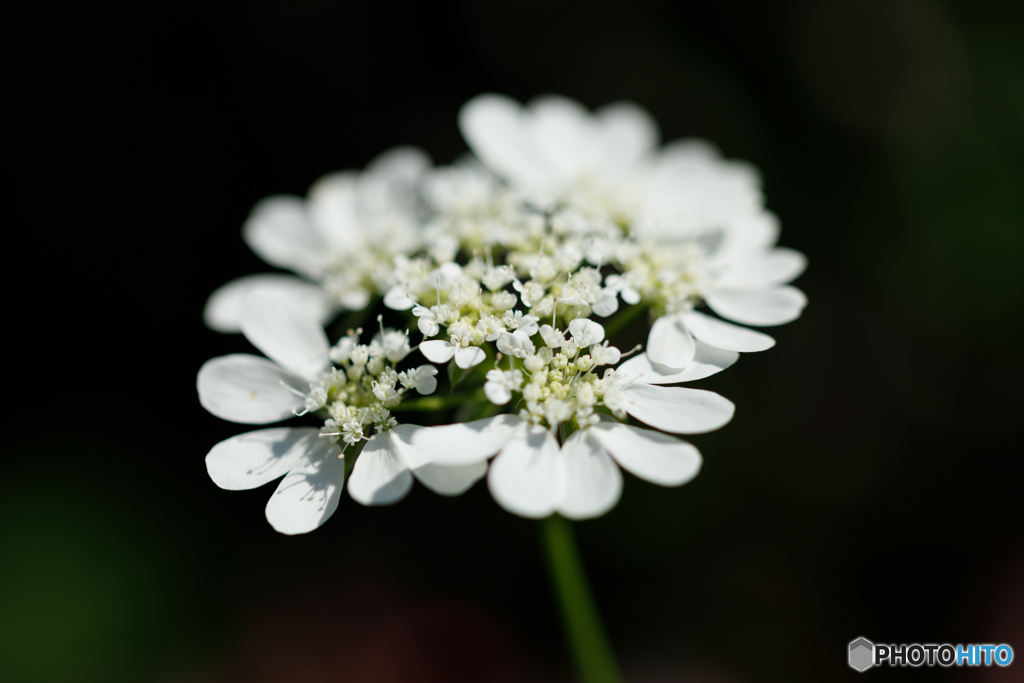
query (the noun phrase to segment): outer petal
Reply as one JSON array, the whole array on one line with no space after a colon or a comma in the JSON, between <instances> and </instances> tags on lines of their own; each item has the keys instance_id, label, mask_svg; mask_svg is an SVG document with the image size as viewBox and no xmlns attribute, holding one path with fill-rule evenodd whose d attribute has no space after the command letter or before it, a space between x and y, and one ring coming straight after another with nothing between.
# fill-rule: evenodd
<instances>
[{"instance_id":1,"label":"outer petal","mask_svg":"<svg viewBox=\"0 0 1024 683\"><path fill-rule=\"evenodd\" d=\"M295 306L308 307L312 315L325 324L331 317L333 312L322 289L318 286L290 275L271 273L265 273L241 277L230 281L214 291L208 299L203 314L206 325L212 329L225 333L241 332L241 311L243 299L252 291L265 289L279 292L281 296L292 297Z\"/></svg>"},{"instance_id":2,"label":"outer petal","mask_svg":"<svg viewBox=\"0 0 1024 683\"><path fill-rule=\"evenodd\" d=\"M521 104L507 97L493 94L484 94L476 97L465 104L459 112L458 122L461 133L476 156L489 168L497 174L514 182L528 180L532 177L545 181L549 174L538 158L534 143L524 130Z\"/></svg>"},{"instance_id":3,"label":"outer petal","mask_svg":"<svg viewBox=\"0 0 1024 683\"><path fill-rule=\"evenodd\" d=\"M424 150L411 146L399 146L382 152L367 165L366 172L375 176L387 179L401 179L412 181L429 168L433 162L430 157Z\"/></svg>"},{"instance_id":4,"label":"outer petal","mask_svg":"<svg viewBox=\"0 0 1024 683\"><path fill-rule=\"evenodd\" d=\"M345 473L344 459L339 457L341 449L327 439L317 438L281 482L265 507L267 519L276 530L285 534L297 534L309 532L323 524L336 510L344 483Z\"/></svg>"},{"instance_id":5,"label":"outer petal","mask_svg":"<svg viewBox=\"0 0 1024 683\"><path fill-rule=\"evenodd\" d=\"M385 505L394 503L407 496L412 484L412 477L406 464L399 453L395 435L390 430L376 435L364 447L353 468L349 482L349 493L352 498L363 505Z\"/></svg>"},{"instance_id":6,"label":"outer petal","mask_svg":"<svg viewBox=\"0 0 1024 683\"><path fill-rule=\"evenodd\" d=\"M766 350L776 345L774 339L765 334L716 319L699 312L693 311L682 314L686 327L693 335L699 341L716 348L739 352L754 352Z\"/></svg>"},{"instance_id":7,"label":"outer petal","mask_svg":"<svg viewBox=\"0 0 1024 683\"><path fill-rule=\"evenodd\" d=\"M455 349L454 356L456 365L460 368L465 369L475 366L484 361L486 357L485 352L479 347L471 346L459 347Z\"/></svg>"},{"instance_id":8,"label":"outer petal","mask_svg":"<svg viewBox=\"0 0 1024 683\"><path fill-rule=\"evenodd\" d=\"M619 102L602 107L595 112L602 126L602 139L604 150L604 161L607 168L621 170L634 164L654 150L660 137L657 125L649 113L631 102Z\"/></svg>"},{"instance_id":9,"label":"outer petal","mask_svg":"<svg viewBox=\"0 0 1024 683\"><path fill-rule=\"evenodd\" d=\"M441 465L464 465L482 462L502 449L511 439L522 422L518 416L506 414L469 422L418 429L412 437L412 446L429 461Z\"/></svg>"},{"instance_id":10,"label":"outer petal","mask_svg":"<svg viewBox=\"0 0 1024 683\"><path fill-rule=\"evenodd\" d=\"M488 476L488 485L493 497L505 509L521 516L533 518L546 517L554 512L561 498L562 489L560 480L559 445L553 436L544 428L532 425L521 430L504 448L492 464Z\"/></svg>"},{"instance_id":11,"label":"outer petal","mask_svg":"<svg viewBox=\"0 0 1024 683\"><path fill-rule=\"evenodd\" d=\"M622 485L622 476L618 467L598 441L590 433L591 429L575 432L561 448L562 492L557 507L558 512L570 519L586 519L603 515L617 503L621 495Z\"/></svg>"},{"instance_id":12,"label":"outer petal","mask_svg":"<svg viewBox=\"0 0 1024 683\"><path fill-rule=\"evenodd\" d=\"M320 178L312 185L308 193L308 212L313 226L317 231L325 245L329 245L331 252L340 252L363 249L366 241L365 226L359 216L358 209L359 199L358 194L359 174L350 170L331 173Z\"/></svg>"},{"instance_id":13,"label":"outer petal","mask_svg":"<svg viewBox=\"0 0 1024 683\"><path fill-rule=\"evenodd\" d=\"M223 419L246 424L263 424L278 421L292 416L294 410L304 406L304 399L287 389L281 382L299 392L308 391L308 381L283 369L268 359L248 354L233 354L208 360L201 368L197 377L197 386L200 402L209 412Z\"/></svg>"},{"instance_id":14,"label":"outer petal","mask_svg":"<svg viewBox=\"0 0 1024 683\"><path fill-rule=\"evenodd\" d=\"M749 289L787 283L799 276L806 268L807 260L803 254L794 250L785 248L777 248L767 252L753 252L740 257L731 263L725 271L716 281L716 287L723 289Z\"/></svg>"},{"instance_id":15,"label":"outer petal","mask_svg":"<svg viewBox=\"0 0 1024 683\"><path fill-rule=\"evenodd\" d=\"M615 459L621 466L639 478L664 486L676 486L687 482L699 472L702 460L699 452L692 444L668 435L619 423L602 422L587 430Z\"/></svg>"},{"instance_id":16,"label":"outer petal","mask_svg":"<svg viewBox=\"0 0 1024 683\"><path fill-rule=\"evenodd\" d=\"M242 308L241 324L243 332L248 340L269 357L285 368L307 378L314 378L331 364L327 354L329 346L321 324L307 310L297 309L289 299L270 292L256 291L245 298Z\"/></svg>"},{"instance_id":17,"label":"outer petal","mask_svg":"<svg viewBox=\"0 0 1024 683\"><path fill-rule=\"evenodd\" d=\"M302 273L309 276L316 276L321 273L325 264L325 243L307 216L305 202L298 197L278 195L266 198L255 205L243 228L243 239L258 256L272 265Z\"/></svg>"},{"instance_id":18,"label":"outer petal","mask_svg":"<svg viewBox=\"0 0 1024 683\"><path fill-rule=\"evenodd\" d=\"M655 320L648 338L647 354L653 362L672 368L685 368L693 360L695 352L695 343L689 332L685 327L679 315L668 315Z\"/></svg>"},{"instance_id":19,"label":"outer petal","mask_svg":"<svg viewBox=\"0 0 1024 683\"><path fill-rule=\"evenodd\" d=\"M657 386L635 383L626 386L623 391L626 397L625 411L641 421L663 431L688 434L708 432L719 428L731 420L736 408L731 401L713 392L686 388Z\"/></svg>"},{"instance_id":20,"label":"outer petal","mask_svg":"<svg viewBox=\"0 0 1024 683\"><path fill-rule=\"evenodd\" d=\"M427 464L412 470L416 478L431 490L442 495L453 496L463 493L487 473L487 461L483 461L467 465L445 466L434 464Z\"/></svg>"},{"instance_id":21,"label":"outer petal","mask_svg":"<svg viewBox=\"0 0 1024 683\"><path fill-rule=\"evenodd\" d=\"M419 345L419 349L423 356L434 363L447 363L455 354L456 347L447 341L441 340L431 340L423 342Z\"/></svg>"},{"instance_id":22,"label":"outer petal","mask_svg":"<svg viewBox=\"0 0 1024 683\"><path fill-rule=\"evenodd\" d=\"M652 363L646 353L638 355L617 367L617 372L626 375L631 375L633 381L648 384L672 384L698 380L715 374L732 365L739 357L738 353L713 347L698 341L695 346L695 355L693 360L688 366L681 370L670 368L656 363Z\"/></svg>"},{"instance_id":23,"label":"outer petal","mask_svg":"<svg viewBox=\"0 0 1024 683\"><path fill-rule=\"evenodd\" d=\"M789 286L746 292L737 292L717 291L707 294L705 298L709 306L719 315L744 324L767 326L779 325L790 322L798 318L807 302L806 296L797 288Z\"/></svg>"},{"instance_id":24,"label":"outer petal","mask_svg":"<svg viewBox=\"0 0 1024 683\"><path fill-rule=\"evenodd\" d=\"M207 470L214 483L221 488L231 490L246 490L261 486L286 474L300 459L315 446L318 438L318 431L313 428L272 428L239 434L215 445L206 457Z\"/></svg>"}]
</instances>

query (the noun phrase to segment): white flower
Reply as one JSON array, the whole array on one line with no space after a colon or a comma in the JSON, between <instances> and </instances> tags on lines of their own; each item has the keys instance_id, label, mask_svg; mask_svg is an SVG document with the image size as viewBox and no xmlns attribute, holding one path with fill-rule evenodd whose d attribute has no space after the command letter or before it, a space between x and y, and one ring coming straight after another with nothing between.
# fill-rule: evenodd
<instances>
[{"instance_id":1,"label":"white flower","mask_svg":"<svg viewBox=\"0 0 1024 683\"><path fill-rule=\"evenodd\" d=\"M428 395L433 393L437 385L436 374L437 376L437 367L425 364L413 369L399 373L398 377L404 388L416 390L420 394Z\"/></svg>"},{"instance_id":2,"label":"white flower","mask_svg":"<svg viewBox=\"0 0 1024 683\"><path fill-rule=\"evenodd\" d=\"M419 250L423 240L416 213L414 183L430 165L430 160L421 150L405 147L391 150L379 156L363 172L345 171L326 176L314 183L306 199L292 196L272 196L256 204L244 226L243 237L257 255L272 265L295 272L319 285L319 294L301 279L283 275L251 276L230 282L211 295L204 315L209 325L220 331L240 331L237 312L242 298L255 286L290 296L295 303L315 308L326 319L338 309L358 310L366 306L375 290L382 295L387 289L394 256Z\"/></svg>"},{"instance_id":3,"label":"white flower","mask_svg":"<svg viewBox=\"0 0 1024 683\"><path fill-rule=\"evenodd\" d=\"M428 308L418 305L412 309L412 314L418 318L418 326L422 334L427 337L432 337L437 335L440 330L439 323L443 323L447 321L451 313L449 306L439 304Z\"/></svg>"},{"instance_id":4,"label":"white flower","mask_svg":"<svg viewBox=\"0 0 1024 683\"><path fill-rule=\"evenodd\" d=\"M700 453L693 445L673 436L612 421L601 421L573 433L560 447L554 436L554 423L549 429L529 422L516 415L504 415L471 422L421 429L413 438L414 447L434 462L456 465L477 464L498 453L488 473L488 485L496 501L509 511L525 517L540 518L556 512L574 520L600 516L613 507L622 493L620 466L640 478L664 486L679 486L696 476L701 464ZM700 433L719 428L732 418L734 404L713 392L657 385L701 379L724 369L736 361L738 354L701 345L697 360L683 372L673 372L653 364L643 355L624 364L613 377L619 409L656 428L678 434Z\"/></svg>"},{"instance_id":5,"label":"white flower","mask_svg":"<svg viewBox=\"0 0 1024 683\"><path fill-rule=\"evenodd\" d=\"M522 387L523 381L522 372L516 369L504 371L493 369L486 374L486 382L484 386L484 394L491 402L497 405L503 405L509 402L513 391L517 391Z\"/></svg>"},{"instance_id":6,"label":"white flower","mask_svg":"<svg viewBox=\"0 0 1024 683\"><path fill-rule=\"evenodd\" d=\"M396 363L402 360L412 351L408 341L408 332L400 331L389 328L382 328L382 330L374 336L368 350L369 356L375 358L385 357L391 362Z\"/></svg>"},{"instance_id":7,"label":"white flower","mask_svg":"<svg viewBox=\"0 0 1024 683\"><path fill-rule=\"evenodd\" d=\"M583 318L574 320L568 324L568 328L569 332L573 339L579 347L588 346L599 343L604 339L604 329L602 325L588 319Z\"/></svg>"},{"instance_id":8,"label":"white flower","mask_svg":"<svg viewBox=\"0 0 1024 683\"><path fill-rule=\"evenodd\" d=\"M535 347L528 334L522 330L516 330L514 333L504 332L499 336L497 343L497 348L501 353L522 359L534 353Z\"/></svg>"},{"instance_id":9,"label":"white flower","mask_svg":"<svg viewBox=\"0 0 1024 683\"><path fill-rule=\"evenodd\" d=\"M345 374L325 372L330 365L327 340L317 320L285 298L266 292L246 298L241 315L241 328L248 340L270 358L239 354L210 359L201 368L196 381L201 404L213 414L224 419L247 424L265 424L288 418L308 405L304 389L318 382L332 382ZM215 445L206 458L209 474L217 486L233 490L255 488L284 475L265 512L274 529L287 534L305 533L318 527L335 512L345 479L345 463L341 447L311 427L265 429L238 435ZM371 437L359 455L349 481L349 495L366 505L395 503L409 491L413 476L436 492L451 496L462 492L485 474L486 463L454 466L436 465L410 445L419 425L397 425L385 408L369 416L381 431ZM350 443L363 435L363 423L355 420L353 411L342 404L332 419ZM425 390L430 383L429 372L420 368L413 372ZM395 388L392 380L382 380L374 389L388 395Z\"/></svg>"}]
</instances>

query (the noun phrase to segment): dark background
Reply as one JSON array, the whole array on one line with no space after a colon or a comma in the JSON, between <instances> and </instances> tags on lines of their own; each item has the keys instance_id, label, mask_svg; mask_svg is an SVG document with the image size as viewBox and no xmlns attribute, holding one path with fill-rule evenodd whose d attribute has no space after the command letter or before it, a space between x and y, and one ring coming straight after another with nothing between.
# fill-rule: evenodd
<instances>
[{"instance_id":1,"label":"dark background","mask_svg":"<svg viewBox=\"0 0 1024 683\"><path fill-rule=\"evenodd\" d=\"M780 344L699 385L731 397L739 411L726 429L692 439L706 456L702 475L682 489L662 489L628 476L622 502L604 518L575 525L593 586L629 681L761 682L855 680L845 661L846 643L860 635L878 642L1009 643L1024 655L1024 546L1020 321L1024 302L1024 4L922 0L676 3L355 3L304 1L178 4L68 10L46 5L6 21L7 198L5 267L8 353L0 515L0 679L7 681L567 681L571 672L540 552L537 524L500 511L481 484L454 501L417 489L395 508L365 509L347 498L326 526L303 538L277 535L261 515L270 490L222 492L208 480L202 459L213 444L242 430L207 414L195 398L194 375L205 358L250 349L244 339L205 330L200 316L207 293L235 276L268 270L242 243L239 230L252 203L271 193L301 193L326 171L361 166L392 144L417 144L444 164L466 151L455 125L459 105L482 90L526 98L552 91L591 106L628 98L650 108L667 140L698 135L762 169L768 206L782 218L782 243L808 254L810 270L796 282L811 299L803 318L773 332ZM875 670L863 675L879 680L1024 681L1024 660L1007 669Z\"/></svg>"}]
</instances>

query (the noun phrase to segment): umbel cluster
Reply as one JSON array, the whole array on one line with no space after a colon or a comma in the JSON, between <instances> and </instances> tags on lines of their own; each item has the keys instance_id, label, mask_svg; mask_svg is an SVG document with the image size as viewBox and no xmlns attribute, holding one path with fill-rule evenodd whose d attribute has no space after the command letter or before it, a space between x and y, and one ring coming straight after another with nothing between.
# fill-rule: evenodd
<instances>
[{"instance_id":1,"label":"umbel cluster","mask_svg":"<svg viewBox=\"0 0 1024 683\"><path fill-rule=\"evenodd\" d=\"M424 151L406 146L386 151L361 171L340 171L315 181L306 197L272 195L255 205L242 231L245 242L268 264L293 273L256 274L230 281L212 293L204 313L207 326L224 333L240 332L266 356L235 354L209 359L198 372L199 399L209 413L240 424L270 424L298 416L315 416L318 426L274 427L246 432L215 445L205 459L211 478L222 489L250 489L283 477L266 508L267 518L276 530L290 534L312 531L334 514L347 478L350 497L366 506L396 503L416 481L442 495L459 495L484 476L497 503L519 516L542 518L556 512L573 520L603 515L621 496L622 469L663 487L684 484L696 475L702 462L698 448L674 435L706 433L730 422L735 405L715 392L676 386L715 374L735 364L740 353L764 351L775 345L771 336L750 328L785 324L799 317L807 298L789 283L806 268L803 254L777 246L779 220L765 209L757 171L748 164L724 159L709 143L687 139L661 146L654 119L635 104L618 103L590 112L572 100L551 95L523 104L489 93L464 104L457 123L472 153L451 166L434 166ZM646 345L620 350L609 339L629 324L642 324L651 323ZM383 326L385 308L389 320L405 318L404 330ZM329 338L324 328L339 319L341 338Z\"/></svg>"}]
</instances>

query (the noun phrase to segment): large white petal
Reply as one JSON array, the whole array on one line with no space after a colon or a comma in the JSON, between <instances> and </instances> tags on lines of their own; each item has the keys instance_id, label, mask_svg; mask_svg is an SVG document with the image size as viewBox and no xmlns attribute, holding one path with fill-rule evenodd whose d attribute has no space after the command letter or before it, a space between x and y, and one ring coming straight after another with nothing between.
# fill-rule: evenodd
<instances>
[{"instance_id":1,"label":"large white petal","mask_svg":"<svg viewBox=\"0 0 1024 683\"><path fill-rule=\"evenodd\" d=\"M400 146L382 152L367 165L365 173L369 175L386 179L393 179L414 180L431 166L432 160L426 152L416 147L408 146Z\"/></svg>"},{"instance_id":2,"label":"large white petal","mask_svg":"<svg viewBox=\"0 0 1024 683\"><path fill-rule=\"evenodd\" d=\"M421 343L418 347L423 356L434 363L446 363L455 355L456 347L448 341L442 340L429 340Z\"/></svg>"},{"instance_id":3,"label":"large white petal","mask_svg":"<svg viewBox=\"0 0 1024 683\"><path fill-rule=\"evenodd\" d=\"M688 366L682 369L675 369L651 362L645 352L625 362L617 368L617 373L630 376L632 381L648 384L672 384L698 380L715 374L731 366L739 357L738 353L713 347L697 341L694 359Z\"/></svg>"},{"instance_id":4,"label":"large white petal","mask_svg":"<svg viewBox=\"0 0 1024 683\"><path fill-rule=\"evenodd\" d=\"M724 271L716 280L716 288L730 290L741 290L788 283L800 275L806 269L807 259L802 253L786 248L777 248L770 251L748 252L732 261Z\"/></svg>"},{"instance_id":5,"label":"large white petal","mask_svg":"<svg viewBox=\"0 0 1024 683\"><path fill-rule=\"evenodd\" d=\"M282 382L296 391L304 393L308 390L308 381L281 368L270 360L249 354L234 354L210 359L204 363L197 376L197 388L201 405L211 413L223 419L246 424L263 424L278 421L293 416L293 410L303 407L305 401L302 397L282 386Z\"/></svg>"},{"instance_id":6,"label":"large white petal","mask_svg":"<svg viewBox=\"0 0 1024 683\"><path fill-rule=\"evenodd\" d=\"M318 438L318 431L314 428L272 428L240 434L219 443L213 447L206 457L206 464L209 475L217 486L230 490L245 490L258 487L284 475L295 465L304 454L312 450Z\"/></svg>"},{"instance_id":7,"label":"large white petal","mask_svg":"<svg viewBox=\"0 0 1024 683\"><path fill-rule=\"evenodd\" d=\"M552 169L556 178L564 182L578 177L588 172L598 171L598 161L601 150L598 145L596 121L591 120L588 112L578 102L561 96L547 95L531 100L525 118L528 132L535 141L548 167Z\"/></svg>"},{"instance_id":8,"label":"large white petal","mask_svg":"<svg viewBox=\"0 0 1024 683\"><path fill-rule=\"evenodd\" d=\"M562 492L557 507L558 512L569 519L586 519L602 515L613 507L620 499L622 487L622 476L618 467L598 441L590 433L591 429L575 432L561 448Z\"/></svg>"},{"instance_id":9,"label":"large white petal","mask_svg":"<svg viewBox=\"0 0 1024 683\"><path fill-rule=\"evenodd\" d=\"M344 484L345 472L344 459L339 457L342 449L325 438L317 438L308 450L289 471L269 500L265 510L267 519L276 531L286 534L298 534L312 531L324 523L336 510Z\"/></svg>"},{"instance_id":10,"label":"large white petal","mask_svg":"<svg viewBox=\"0 0 1024 683\"><path fill-rule=\"evenodd\" d=\"M695 352L695 344L693 338L685 327L680 316L676 315L668 315L657 319L653 325L648 338L647 354L653 362L672 368L685 368L693 360Z\"/></svg>"},{"instance_id":11,"label":"large white petal","mask_svg":"<svg viewBox=\"0 0 1024 683\"><path fill-rule=\"evenodd\" d=\"M203 314L206 325L212 329L225 333L241 332L241 309L244 298L253 291L266 289L277 292L282 296L290 297L296 306L309 308L311 312L321 323L327 323L333 312L322 289L318 286L290 275L270 273L245 276L232 280L215 290L208 299Z\"/></svg>"},{"instance_id":12,"label":"large white petal","mask_svg":"<svg viewBox=\"0 0 1024 683\"><path fill-rule=\"evenodd\" d=\"M313 277L321 273L326 263L325 242L315 228L307 215L305 202L301 198L290 196L273 196L262 200L255 205L243 227L243 239L258 256L272 265L291 270Z\"/></svg>"},{"instance_id":13,"label":"large white petal","mask_svg":"<svg viewBox=\"0 0 1024 683\"><path fill-rule=\"evenodd\" d=\"M601 107L595 113L601 124L605 167L611 169L624 170L638 162L646 155L654 150L660 137L657 125L648 112L632 103L620 102Z\"/></svg>"},{"instance_id":14,"label":"large white petal","mask_svg":"<svg viewBox=\"0 0 1024 683\"><path fill-rule=\"evenodd\" d=\"M362 224L358 212L358 192L359 174L351 170L332 173L318 179L311 187L308 193L308 211L312 224L332 253L356 252L363 248L367 238L364 234L366 227Z\"/></svg>"},{"instance_id":15,"label":"large white petal","mask_svg":"<svg viewBox=\"0 0 1024 683\"><path fill-rule=\"evenodd\" d=\"M634 383L626 386L623 390L626 399L624 407L627 413L656 428L667 432L691 434L711 431L719 428L731 420L735 410L735 404L714 392L678 387L665 387Z\"/></svg>"},{"instance_id":16,"label":"large white petal","mask_svg":"<svg viewBox=\"0 0 1024 683\"><path fill-rule=\"evenodd\" d=\"M252 293L243 300L241 320L242 331L250 342L269 357L285 368L307 378L313 378L330 366L327 338L319 321L306 310L294 307L292 300L274 293L260 290Z\"/></svg>"},{"instance_id":17,"label":"large white petal","mask_svg":"<svg viewBox=\"0 0 1024 683\"><path fill-rule=\"evenodd\" d=\"M353 468L348 485L350 496L362 505L385 505L395 503L406 496L412 486L412 477L406 464L398 452L395 435L390 430L375 435L364 447Z\"/></svg>"},{"instance_id":18,"label":"large white petal","mask_svg":"<svg viewBox=\"0 0 1024 683\"><path fill-rule=\"evenodd\" d=\"M469 422L418 429L412 437L412 446L429 461L443 465L462 465L482 462L502 449L510 440L518 427L522 424L522 420L516 415L505 414Z\"/></svg>"},{"instance_id":19,"label":"large white petal","mask_svg":"<svg viewBox=\"0 0 1024 683\"><path fill-rule=\"evenodd\" d=\"M458 122L460 131L475 155L496 174L513 182L536 182L546 179L547 171L538 156L535 141L524 131L522 105L507 97L494 94L483 94L472 99L463 106L459 113Z\"/></svg>"},{"instance_id":20,"label":"large white petal","mask_svg":"<svg viewBox=\"0 0 1024 683\"><path fill-rule=\"evenodd\" d=\"M689 481L698 473L702 460L699 451L692 444L668 435L619 423L602 422L588 429L596 440L607 449L621 466L639 478L664 486L677 486Z\"/></svg>"},{"instance_id":21,"label":"large white petal","mask_svg":"<svg viewBox=\"0 0 1024 683\"><path fill-rule=\"evenodd\" d=\"M712 347L738 352L756 352L766 350L774 346L775 342L773 338L763 333L716 319L696 311L682 314L686 327L697 340Z\"/></svg>"},{"instance_id":22,"label":"large white petal","mask_svg":"<svg viewBox=\"0 0 1024 683\"><path fill-rule=\"evenodd\" d=\"M486 461L463 465L450 465L426 464L411 471L419 481L436 493L449 496L454 496L463 493L486 474L488 466Z\"/></svg>"},{"instance_id":23,"label":"large white petal","mask_svg":"<svg viewBox=\"0 0 1024 683\"><path fill-rule=\"evenodd\" d=\"M806 296L797 288L789 286L744 292L713 291L707 294L705 299L710 308L723 317L745 324L765 326L779 325L790 322L799 317L807 302Z\"/></svg>"},{"instance_id":24,"label":"large white petal","mask_svg":"<svg viewBox=\"0 0 1024 683\"><path fill-rule=\"evenodd\" d=\"M505 509L521 516L533 518L546 517L554 512L561 496L561 488L559 458L559 445L553 436L544 428L532 425L517 433L492 463L488 475L488 485L494 499Z\"/></svg>"}]
</instances>

